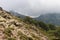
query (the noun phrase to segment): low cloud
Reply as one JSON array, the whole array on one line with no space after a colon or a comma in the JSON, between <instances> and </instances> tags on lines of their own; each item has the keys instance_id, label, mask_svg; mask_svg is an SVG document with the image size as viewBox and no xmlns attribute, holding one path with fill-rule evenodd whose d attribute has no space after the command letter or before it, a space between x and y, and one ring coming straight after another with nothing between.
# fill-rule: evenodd
<instances>
[{"instance_id":1,"label":"low cloud","mask_svg":"<svg viewBox=\"0 0 60 40\"><path fill-rule=\"evenodd\" d=\"M6 10L14 10L20 13L21 14L26 15L33 16L36 17L34 16L39 16L40 14L51 13L60 13L60 0L0 0L0 6L4 8Z\"/></svg>"}]
</instances>

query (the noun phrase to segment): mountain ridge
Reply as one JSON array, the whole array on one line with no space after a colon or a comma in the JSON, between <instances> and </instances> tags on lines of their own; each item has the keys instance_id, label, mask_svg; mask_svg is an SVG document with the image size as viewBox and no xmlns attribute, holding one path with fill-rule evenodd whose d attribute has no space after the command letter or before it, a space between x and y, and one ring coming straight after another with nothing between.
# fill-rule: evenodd
<instances>
[{"instance_id":1,"label":"mountain ridge","mask_svg":"<svg viewBox=\"0 0 60 40\"><path fill-rule=\"evenodd\" d=\"M42 21L46 23L57 25L60 25L60 14L54 13L50 13L52 14L48 14L40 15L40 16L35 19L41 21Z\"/></svg>"}]
</instances>

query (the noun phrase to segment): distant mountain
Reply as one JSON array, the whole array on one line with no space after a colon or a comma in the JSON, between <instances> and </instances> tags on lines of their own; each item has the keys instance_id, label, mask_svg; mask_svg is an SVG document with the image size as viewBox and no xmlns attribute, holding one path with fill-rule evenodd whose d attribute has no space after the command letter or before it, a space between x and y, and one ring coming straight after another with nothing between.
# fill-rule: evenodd
<instances>
[{"instance_id":1,"label":"distant mountain","mask_svg":"<svg viewBox=\"0 0 60 40\"><path fill-rule=\"evenodd\" d=\"M26 16L14 11L10 11L11 14L21 18L25 18Z\"/></svg>"},{"instance_id":2,"label":"distant mountain","mask_svg":"<svg viewBox=\"0 0 60 40\"><path fill-rule=\"evenodd\" d=\"M41 21L42 21L46 23L50 23L56 25L60 25L60 14L55 13L57 14L54 13L52 14L47 14L41 15L35 19Z\"/></svg>"}]
</instances>

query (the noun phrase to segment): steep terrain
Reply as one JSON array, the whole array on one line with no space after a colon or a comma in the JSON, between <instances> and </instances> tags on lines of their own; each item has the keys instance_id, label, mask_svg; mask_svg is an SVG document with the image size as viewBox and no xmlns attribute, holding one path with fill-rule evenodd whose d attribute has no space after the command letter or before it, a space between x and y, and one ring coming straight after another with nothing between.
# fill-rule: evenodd
<instances>
[{"instance_id":1,"label":"steep terrain","mask_svg":"<svg viewBox=\"0 0 60 40\"><path fill-rule=\"evenodd\" d=\"M36 19L40 21L42 21L46 23L50 23L56 25L60 25L60 14L58 13L59 14L55 13L50 13L52 14L47 14L41 15L37 18Z\"/></svg>"},{"instance_id":2,"label":"steep terrain","mask_svg":"<svg viewBox=\"0 0 60 40\"><path fill-rule=\"evenodd\" d=\"M40 28L39 30L36 26L29 24L23 22L22 19L19 18L12 15L8 12L4 10L1 8L0 9L0 40L49 40L47 36L40 32Z\"/></svg>"}]
</instances>

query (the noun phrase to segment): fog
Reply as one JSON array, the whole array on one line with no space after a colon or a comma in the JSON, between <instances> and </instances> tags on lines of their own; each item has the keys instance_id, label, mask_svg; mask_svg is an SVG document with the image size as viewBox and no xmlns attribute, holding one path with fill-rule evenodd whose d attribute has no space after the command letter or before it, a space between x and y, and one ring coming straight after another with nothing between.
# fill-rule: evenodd
<instances>
[{"instance_id":1,"label":"fog","mask_svg":"<svg viewBox=\"0 0 60 40\"><path fill-rule=\"evenodd\" d=\"M2 7L4 9L10 11L8 10L13 10L20 13L20 14L27 15L34 17L36 17L42 14L51 13L60 13L60 0L0 0L0 7Z\"/></svg>"}]
</instances>

